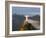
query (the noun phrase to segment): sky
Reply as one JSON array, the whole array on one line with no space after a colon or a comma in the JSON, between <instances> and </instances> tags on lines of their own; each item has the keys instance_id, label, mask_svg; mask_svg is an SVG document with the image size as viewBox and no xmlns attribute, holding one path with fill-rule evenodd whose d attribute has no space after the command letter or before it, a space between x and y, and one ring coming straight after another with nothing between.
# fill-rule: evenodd
<instances>
[{"instance_id":1,"label":"sky","mask_svg":"<svg viewBox=\"0 0 46 38\"><path fill-rule=\"evenodd\" d=\"M12 14L24 15L40 15L40 8L34 7L12 7Z\"/></svg>"}]
</instances>

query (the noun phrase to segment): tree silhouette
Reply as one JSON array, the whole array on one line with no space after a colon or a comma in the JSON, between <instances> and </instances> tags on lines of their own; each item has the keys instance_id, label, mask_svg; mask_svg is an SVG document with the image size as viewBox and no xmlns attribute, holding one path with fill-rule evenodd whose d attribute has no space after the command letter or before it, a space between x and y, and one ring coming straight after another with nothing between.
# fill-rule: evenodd
<instances>
[{"instance_id":1,"label":"tree silhouette","mask_svg":"<svg viewBox=\"0 0 46 38\"><path fill-rule=\"evenodd\" d=\"M38 30L34 27L33 27L31 23L25 22L25 23L20 29L20 31L27 30Z\"/></svg>"},{"instance_id":2,"label":"tree silhouette","mask_svg":"<svg viewBox=\"0 0 46 38\"><path fill-rule=\"evenodd\" d=\"M24 26L24 30L36 30L36 28L32 26L32 24L27 22Z\"/></svg>"}]
</instances>

